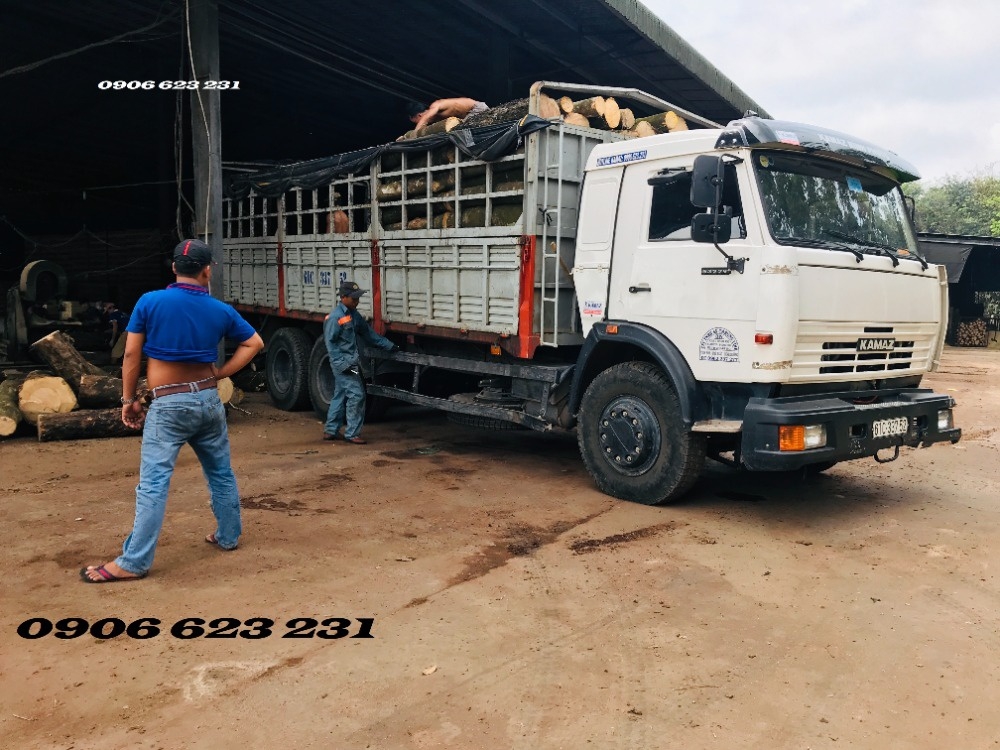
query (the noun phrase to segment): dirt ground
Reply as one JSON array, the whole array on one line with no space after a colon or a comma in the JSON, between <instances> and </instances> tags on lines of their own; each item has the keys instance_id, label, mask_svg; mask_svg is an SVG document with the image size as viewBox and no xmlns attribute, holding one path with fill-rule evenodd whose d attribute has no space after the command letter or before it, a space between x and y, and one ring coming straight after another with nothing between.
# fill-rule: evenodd
<instances>
[{"instance_id":1,"label":"dirt ground","mask_svg":"<svg viewBox=\"0 0 1000 750\"><path fill-rule=\"evenodd\" d=\"M191 450L182 452L154 569L144 581L98 586L81 584L78 569L113 558L132 523L139 442L136 438L40 444L26 437L0 443L0 559L5 569L0 644L0 746L7 748L686 748L982 748L1000 746L998 594L1000 351L948 349L942 370L924 383L957 398L962 443L906 452L895 463L849 462L811 480L748 474L713 465L683 503L651 508L613 500L594 489L572 441L528 432L494 435L455 427L438 414L414 410L366 427L367 446L321 443L321 425L311 414L278 412L258 393L230 418L235 464L243 496L245 534L237 552L223 552L201 540L213 528L203 481ZM30 618L160 619L162 632L152 638L20 638L18 624ZM188 617L274 620L273 634L266 638L179 639L168 633L174 623ZM371 638L284 638L290 619L350 617L352 636L371 617Z\"/></svg>"}]
</instances>

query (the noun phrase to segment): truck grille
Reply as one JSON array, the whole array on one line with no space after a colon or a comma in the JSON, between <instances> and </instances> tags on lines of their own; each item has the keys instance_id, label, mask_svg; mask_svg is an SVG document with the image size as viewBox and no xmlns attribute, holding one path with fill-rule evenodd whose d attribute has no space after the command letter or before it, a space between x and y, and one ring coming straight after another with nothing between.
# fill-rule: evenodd
<instances>
[{"instance_id":1,"label":"truck grille","mask_svg":"<svg viewBox=\"0 0 1000 750\"><path fill-rule=\"evenodd\" d=\"M791 381L846 380L857 373L869 377L896 377L925 372L929 369L929 360L939 328L935 323L901 323L893 324L833 323L826 321L801 321L792 362ZM859 342L873 339L892 342L884 351L872 351L859 348Z\"/></svg>"}]
</instances>

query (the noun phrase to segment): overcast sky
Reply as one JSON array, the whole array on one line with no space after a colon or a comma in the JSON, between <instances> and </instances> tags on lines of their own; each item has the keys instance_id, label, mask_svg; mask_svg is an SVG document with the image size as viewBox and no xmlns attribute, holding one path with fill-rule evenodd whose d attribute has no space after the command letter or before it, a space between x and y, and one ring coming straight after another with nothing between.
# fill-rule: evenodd
<instances>
[{"instance_id":1,"label":"overcast sky","mask_svg":"<svg viewBox=\"0 0 1000 750\"><path fill-rule=\"evenodd\" d=\"M925 183L938 182L949 175L963 178L992 167L991 174L1000 174L1000 0L754 0L640 0L773 117L824 126L858 136L893 151L917 166Z\"/></svg>"}]
</instances>

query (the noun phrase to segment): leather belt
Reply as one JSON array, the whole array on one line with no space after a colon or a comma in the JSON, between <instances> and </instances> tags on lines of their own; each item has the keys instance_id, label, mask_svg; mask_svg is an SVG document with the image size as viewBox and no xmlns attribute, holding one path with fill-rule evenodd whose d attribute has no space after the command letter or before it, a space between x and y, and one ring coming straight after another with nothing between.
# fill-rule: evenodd
<instances>
[{"instance_id":1,"label":"leather belt","mask_svg":"<svg viewBox=\"0 0 1000 750\"><path fill-rule=\"evenodd\" d=\"M170 384L156 387L151 390L151 398L155 399L170 395L182 393L196 393L204 390L217 388L217 380L214 376L200 380L186 383Z\"/></svg>"}]
</instances>

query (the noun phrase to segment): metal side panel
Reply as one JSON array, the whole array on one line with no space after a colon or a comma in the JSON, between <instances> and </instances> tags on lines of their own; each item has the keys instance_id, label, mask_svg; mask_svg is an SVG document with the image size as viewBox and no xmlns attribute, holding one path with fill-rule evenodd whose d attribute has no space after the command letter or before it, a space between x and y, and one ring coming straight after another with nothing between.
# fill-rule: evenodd
<instances>
[{"instance_id":1,"label":"metal side panel","mask_svg":"<svg viewBox=\"0 0 1000 750\"><path fill-rule=\"evenodd\" d=\"M286 307L291 310L319 313L327 313L338 303L337 290L341 281L349 279L356 282L362 289L372 290L371 256L370 241L364 238L341 240L331 240L320 237L313 239L297 237L284 243L283 253ZM371 315L370 295L364 295L359 306L359 311L365 315Z\"/></svg>"},{"instance_id":2,"label":"metal side panel","mask_svg":"<svg viewBox=\"0 0 1000 750\"><path fill-rule=\"evenodd\" d=\"M482 236L450 237L437 239L423 238L406 239L384 238L380 244L380 269L383 300L382 313L385 321L517 335L518 325L520 256L519 236L494 237Z\"/></svg>"},{"instance_id":3,"label":"metal side panel","mask_svg":"<svg viewBox=\"0 0 1000 750\"><path fill-rule=\"evenodd\" d=\"M224 244L225 284L225 298L235 304L271 307L277 307L279 302L277 251L276 243L262 238L227 239Z\"/></svg>"}]
</instances>

